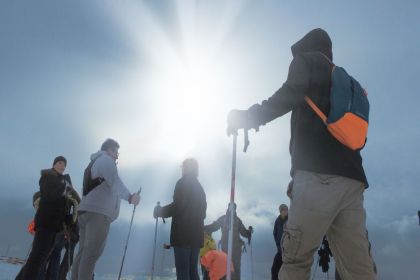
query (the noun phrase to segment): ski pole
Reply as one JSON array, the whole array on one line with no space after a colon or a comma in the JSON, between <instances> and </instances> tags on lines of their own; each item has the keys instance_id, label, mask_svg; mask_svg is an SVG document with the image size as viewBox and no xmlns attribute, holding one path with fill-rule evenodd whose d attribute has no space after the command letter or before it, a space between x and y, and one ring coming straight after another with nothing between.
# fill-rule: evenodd
<instances>
[{"instance_id":1,"label":"ski pole","mask_svg":"<svg viewBox=\"0 0 420 280\"><path fill-rule=\"evenodd\" d=\"M155 264L155 259L156 251L157 239L158 221L158 217L156 217L155 226L154 243L153 254L152 261L151 276L151 280L153 280L154 276ZM157 206L160 206L160 202L157 202ZM165 221L162 217L163 223L165 223Z\"/></svg>"},{"instance_id":2,"label":"ski pole","mask_svg":"<svg viewBox=\"0 0 420 280\"><path fill-rule=\"evenodd\" d=\"M125 259L127 249L130 236L133 222L133 219L135 214L136 206L138 205L135 205L133 209L133 211L129 228L129 230L126 242L123 256L119 272L118 279L119 280L120 280L123 267ZM140 194L142 189L140 188L136 195L138 195Z\"/></svg>"},{"instance_id":3,"label":"ski pole","mask_svg":"<svg viewBox=\"0 0 420 280\"><path fill-rule=\"evenodd\" d=\"M251 262L251 279L254 280L254 266L253 255L252 238L250 238L249 241L250 254ZM248 229L251 234L252 237L253 230L252 226L248 226L250 227Z\"/></svg>"},{"instance_id":4,"label":"ski pole","mask_svg":"<svg viewBox=\"0 0 420 280\"><path fill-rule=\"evenodd\" d=\"M229 205L230 213L228 241L228 254L227 263L226 278L227 280L231 280L231 275L232 253L233 233L234 211L235 188L236 176L236 163L237 133L236 133L234 134L233 135L233 143L232 162L231 185L231 190L230 201Z\"/></svg>"},{"instance_id":5,"label":"ski pole","mask_svg":"<svg viewBox=\"0 0 420 280\"><path fill-rule=\"evenodd\" d=\"M67 254L68 252L67 259L68 271L67 271L69 274L71 280L71 247L70 232L71 228L69 229L67 229L67 243L68 241L67 247L68 245L67 250L68 248Z\"/></svg>"}]
</instances>

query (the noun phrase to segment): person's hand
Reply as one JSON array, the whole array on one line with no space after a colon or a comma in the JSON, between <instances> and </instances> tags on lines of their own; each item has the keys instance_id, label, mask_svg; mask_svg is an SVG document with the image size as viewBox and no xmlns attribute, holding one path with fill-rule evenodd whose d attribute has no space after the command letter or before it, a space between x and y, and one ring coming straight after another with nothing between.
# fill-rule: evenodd
<instances>
[{"instance_id":1,"label":"person's hand","mask_svg":"<svg viewBox=\"0 0 420 280\"><path fill-rule=\"evenodd\" d=\"M139 203L141 198L139 194L135 193L131 195L129 201L129 203L135 205L136 207Z\"/></svg>"},{"instance_id":2,"label":"person's hand","mask_svg":"<svg viewBox=\"0 0 420 280\"><path fill-rule=\"evenodd\" d=\"M227 132L228 136L236 134L238 129L247 127L248 125L248 114L247 110L231 110L228 115L227 123L228 125Z\"/></svg>"},{"instance_id":3,"label":"person's hand","mask_svg":"<svg viewBox=\"0 0 420 280\"><path fill-rule=\"evenodd\" d=\"M153 213L153 217L156 219L161 216L161 211L162 207L159 205L157 205L154 209Z\"/></svg>"}]
</instances>

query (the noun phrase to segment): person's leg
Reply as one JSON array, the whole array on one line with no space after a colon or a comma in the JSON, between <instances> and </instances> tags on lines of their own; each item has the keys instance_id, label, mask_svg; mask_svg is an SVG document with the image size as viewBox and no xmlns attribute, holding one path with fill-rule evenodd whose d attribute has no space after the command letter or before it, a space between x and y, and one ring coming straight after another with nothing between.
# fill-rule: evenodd
<instances>
[{"instance_id":1,"label":"person's leg","mask_svg":"<svg viewBox=\"0 0 420 280\"><path fill-rule=\"evenodd\" d=\"M83 252L79 264L78 279L83 280L92 278L96 262L102 254L105 247L111 221L109 218L104 215L90 212L87 212L83 214L86 220L84 237Z\"/></svg>"},{"instance_id":2,"label":"person's leg","mask_svg":"<svg viewBox=\"0 0 420 280\"><path fill-rule=\"evenodd\" d=\"M342 280L342 279L339 274L337 268L335 270L335 280Z\"/></svg>"},{"instance_id":3,"label":"person's leg","mask_svg":"<svg viewBox=\"0 0 420 280\"><path fill-rule=\"evenodd\" d=\"M16 275L15 280L22 280L23 278L23 274L25 267L25 265L23 265L20 270L18 274Z\"/></svg>"},{"instance_id":4,"label":"person's leg","mask_svg":"<svg viewBox=\"0 0 420 280\"><path fill-rule=\"evenodd\" d=\"M320 174L298 170L294 177L294 181L291 192L292 196L288 219L281 242L283 264L280 270L279 279L284 280L306 280L310 278L311 267L313 262L313 256L327 231L338 212L341 205L346 190L338 184L342 177L338 176Z\"/></svg>"},{"instance_id":5,"label":"person's leg","mask_svg":"<svg viewBox=\"0 0 420 280\"><path fill-rule=\"evenodd\" d=\"M190 280L199 280L198 267L198 261L200 248L192 248L194 247L190 248L190 263L189 268Z\"/></svg>"},{"instance_id":6,"label":"person's leg","mask_svg":"<svg viewBox=\"0 0 420 280\"><path fill-rule=\"evenodd\" d=\"M79 270L80 260L81 260L84 253L85 244L86 240L86 230L87 218L85 215L88 213L84 213L80 215L79 215L78 219L79 227L79 236L80 234L79 247L78 252L75 258L71 272L71 280L79 280Z\"/></svg>"},{"instance_id":7,"label":"person's leg","mask_svg":"<svg viewBox=\"0 0 420 280\"><path fill-rule=\"evenodd\" d=\"M209 274L206 268L204 267L206 266L201 265L202 274L203 276L203 280L209 280Z\"/></svg>"},{"instance_id":8,"label":"person's leg","mask_svg":"<svg viewBox=\"0 0 420 280\"><path fill-rule=\"evenodd\" d=\"M54 230L46 229L42 228L38 228L35 234L32 250L27 261L23 274L23 280L33 280L37 278L39 274L40 270L47 259L51 250L53 246L56 233Z\"/></svg>"},{"instance_id":9,"label":"person's leg","mask_svg":"<svg viewBox=\"0 0 420 280\"><path fill-rule=\"evenodd\" d=\"M69 268L68 260L69 256L69 247L67 242L66 240L65 247L65 253L61 262L59 272L59 280L65 280L66 278L67 273Z\"/></svg>"},{"instance_id":10,"label":"person's leg","mask_svg":"<svg viewBox=\"0 0 420 280\"><path fill-rule=\"evenodd\" d=\"M53 249L50 255L46 280L57 280L59 275L59 270L61 258L61 253L64 246L65 239L64 238L64 234L60 233L58 233L55 238L54 248Z\"/></svg>"},{"instance_id":11,"label":"person's leg","mask_svg":"<svg viewBox=\"0 0 420 280\"><path fill-rule=\"evenodd\" d=\"M373 280L377 278L375 270L375 265L372 257L370 253L370 246L367 235L366 224L366 214L363 205L363 198L364 186L360 182L350 179L344 178L343 184L348 188L343 207L333 222L327 234L327 238L329 242L336 264L338 272L343 279Z\"/></svg>"},{"instance_id":12,"label":"person's leg","mask_svg":"<svg viewBox=\"0 0 420 280\"><path fill-rule=\"evenodd\" d=\"M271 269L271 279L274 280L278 280L278 274L280 270L282 262L281 257L281 252L277 252L274 258L273 263Z\"/></svg>"},{"instance_id":13,"label":"person's leg","mask_svg":"<svg viewBox=\"0 0 420 280\"><path fill-rule=\"evenodd\" d=\"M234 246L232 252L232 262L234 267L234 271L231 275L231 279L234 280L239 280L241 277L241 263L242 251L242 247L237 246L239 247Z\"/></svg>"},{"instance_id":14,"label":"person's leg","mask_svg":"<svg viewBox=\"0 0 420 280\"><path fill-rule=\"evenodd\" d=\"M46 280L47 278L49 262L49 257L48 257L44 264L42 264L37 277L36 280Z\"/></svg>"},{"instance_id":15,"label":"person's leg","mask_svg":"<svg viewBox=\"0 0 420 280\"><path fill-rule=\"evenodd\" d=\"M174 247L174 251L175 263L176 270L177 280L190 280L189 269L190 250L189 248L179 247Z\"/></svg>"},{"instance_id":16,"label":"person's leg","mask_svg":"<svg viewBox=\"0 0 420 280\"><path fill-rule=\"evenodd\" d=\"M70 248L68 243L67 241L65 247L66 249L65 254L63 258L62 262L60 266L59 279L62 280L66 280L66 277L69 271L71 266L73 263L74 251L77 244L77 242L71 243ZM70 257L70 261L69 259ZM70 268L69 266L70 264Z\"/></svg>"}]
</instances>

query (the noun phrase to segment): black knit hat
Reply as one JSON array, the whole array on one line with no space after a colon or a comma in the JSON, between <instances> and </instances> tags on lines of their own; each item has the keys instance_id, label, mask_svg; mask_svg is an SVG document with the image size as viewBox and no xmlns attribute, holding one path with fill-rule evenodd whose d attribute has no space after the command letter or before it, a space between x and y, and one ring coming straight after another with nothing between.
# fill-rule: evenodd
<instances>
[{"instance_id":1,"label":"black knit hat","mask_svg":"<svg viewBox=\"0 0 420 280\"><path fill-rule=\"evenodd\" d=\"M58 162L60 161L64 162L65 165L67 165L67 161L65 157L63 156L58 156L54 159L53 166Z\"/></svg>"}]
</instances>

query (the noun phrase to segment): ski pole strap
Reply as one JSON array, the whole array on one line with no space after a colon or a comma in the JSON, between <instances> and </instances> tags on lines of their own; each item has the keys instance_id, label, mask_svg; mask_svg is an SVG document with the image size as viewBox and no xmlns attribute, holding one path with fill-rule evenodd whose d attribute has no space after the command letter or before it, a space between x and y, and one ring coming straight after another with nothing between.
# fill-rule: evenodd
<instances>
[{"instance_id":1,"label":"ski pole strap","mask_svg":"<svg viewBox=\"0 0 420 280\"><path fill-rule=\"evenodd\" d=\"M248 131L249 131L248 129L244 128L244 145L243 152L246 153L249 145L250 144Z\"/></svg>"}]
</instances>

